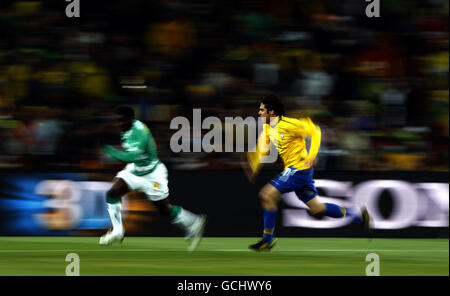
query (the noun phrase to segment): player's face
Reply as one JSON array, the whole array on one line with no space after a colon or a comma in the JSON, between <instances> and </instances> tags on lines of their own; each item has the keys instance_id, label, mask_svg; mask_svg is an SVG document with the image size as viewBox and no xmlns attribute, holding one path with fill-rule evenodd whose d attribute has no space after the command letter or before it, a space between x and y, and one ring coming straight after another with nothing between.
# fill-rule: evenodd
<instances>
[{"instance_id":1,"label":"player's face","mask_svg":"<svg viewBox=\"0 0 450 296\"><path fill-rule=\"evenodd\" d=\"M117 126L119 127L120 131L124 132L129 130L131 128L133 120L132 119L124 118L126 117L122 117L117 120Z\"/></svg>"},{"instance_id":2,"label":"player's face","mask_svg":"<svg viewBox=\"0 0 450 296\"><path fill-rule=\"evenodd\" d=\"M267 109L263 103L261 103L259 108L259 112L258 113L261 118L266 118L268 114L267 111Z\"/></svg>"},{"instance_id":3,"label":"player's face","mask_svg":"<svg viewBox=\"0 0 450 296\"><path fill-rule=\"evenodd\" d=\"M270 117L275 117L273 110L269 111L267 109L263 103L261 103L259 108L259 112L258 113L262 121L263 120L265 119L265 122L268 123L270 122Z\"/></svg>"}]
</instances>

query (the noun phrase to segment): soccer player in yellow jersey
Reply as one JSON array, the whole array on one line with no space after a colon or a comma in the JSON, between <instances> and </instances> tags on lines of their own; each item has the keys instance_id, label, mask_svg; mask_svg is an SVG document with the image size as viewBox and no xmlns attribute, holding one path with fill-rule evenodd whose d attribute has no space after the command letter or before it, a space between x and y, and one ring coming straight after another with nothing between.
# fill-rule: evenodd
<instances>
[{"instance_id":1,"label":"soccer player in yellow jersey","mask_svg":"<svg viewBox=\"0 0 450 296\"><path fill-rule=\"evenodd\" d=\"M327 216L337 218L349 217L362 226L364 230L369 231L369 214L365 208L356 213L349 209L330 203L322 203L317 196L318 192L314 184L313 173L313 166L320 147L321 133L319 126L315 125L310 118L302 118L298 119L285 117L284 107L276 95L268 95L260 101L259 114L260 118L265 120L263 131L259 137L256 152L248 152L247 157L248 162L243 163L247 177L252 181L262 165L262 159L268 155L270 142L275 146L284 164L285 169L261 189L259 194L264 212L264 230L262 240L248 247L256 251L269 250L275 245L274 231L276 218L278 209L277 205L283 194L294 191L298 197L308 206L310 215L317 217ZM307 152L305 138L311 138L310 148Z\"/></svg>"}]
</instances>

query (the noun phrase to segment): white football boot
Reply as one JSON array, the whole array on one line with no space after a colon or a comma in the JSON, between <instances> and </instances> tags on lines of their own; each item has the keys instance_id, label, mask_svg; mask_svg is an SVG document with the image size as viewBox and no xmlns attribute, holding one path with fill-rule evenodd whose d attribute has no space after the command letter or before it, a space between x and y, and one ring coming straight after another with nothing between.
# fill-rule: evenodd
<instances>
[{"instance_id":1,"label":"white football boot","mask_svg":"<svg viewBox=\"0 0 450 296\"><path fill-rule=\"evenodd\" d=\"M99 244L102 245L109 245L116 242L122 243L122 242L124 238L124 232L115 231L109 230L107 233L100 237Z\"/></svg>"},{"instance_id":2,"label":"white football boot","mask_svg":"<svg viewBox=\"0 0 450 296\"><path fill-rule=\"evenodd\" d=\"M203 236L204 231L206 223L206 215L200 215L189 229L189 233L186 238L190 241L189 242L188 251L191 252L195 250L198 246Z\"/></svg>"}]
</instances>

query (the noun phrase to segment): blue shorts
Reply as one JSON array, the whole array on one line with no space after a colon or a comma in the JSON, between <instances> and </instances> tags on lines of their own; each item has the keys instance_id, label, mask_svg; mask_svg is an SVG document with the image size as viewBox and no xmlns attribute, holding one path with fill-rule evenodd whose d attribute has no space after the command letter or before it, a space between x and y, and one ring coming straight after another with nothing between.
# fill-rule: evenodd
<instances>
[{"instance_id":1,"label":"blue shorts","mask_svg":"<svg viewBox=\"0 0 450 296\"><path fill-rule=\"evenodd\" d=\"M279 191L282 193L286 193L294 191L300 200L306 203L318 195L318 192L314 184L313 173L315 172L312 168L305 170L297 170L291 167L289 167L269 182L272 185Z\"/></svg>"}]
</instances>

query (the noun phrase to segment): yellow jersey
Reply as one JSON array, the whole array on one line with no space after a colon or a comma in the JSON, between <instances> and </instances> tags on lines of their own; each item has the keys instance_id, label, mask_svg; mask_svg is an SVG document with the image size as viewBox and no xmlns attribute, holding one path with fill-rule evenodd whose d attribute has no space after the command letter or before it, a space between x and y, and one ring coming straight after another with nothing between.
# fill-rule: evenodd
<instances>
[{"instance_id":1,"label":"yellow jersey","mask_svg":"<svg viewBox=\"0 0 450 296\"><path fill-rule=\"evenodd\" d=\"M256 152L249 152L248 155L249 162L253 172L257 172L260 168L262 164L261 159L270 153L269 147L270 142L276 147L278 154L281 158L285 168L292 167L299 170L309 169L312 165L313 161L316 157L320 147L321 133L319 126L315 125L309 117L297 119L283 116L279 116L269 124L264 124L262 132L258 138L258 143L256 148ZM307 151L305 139L307 137L311 138L311 143L309 151Z\"/></svg>"}]
</instances>

